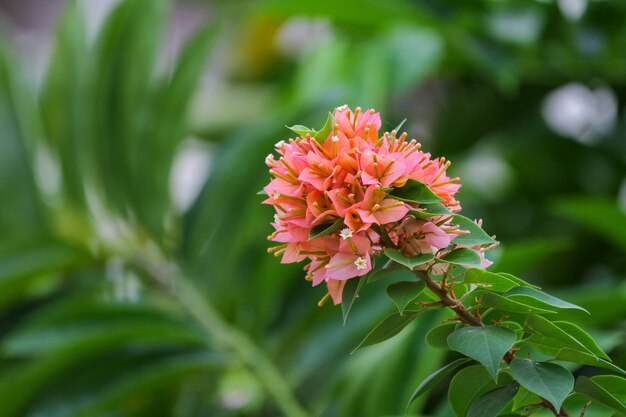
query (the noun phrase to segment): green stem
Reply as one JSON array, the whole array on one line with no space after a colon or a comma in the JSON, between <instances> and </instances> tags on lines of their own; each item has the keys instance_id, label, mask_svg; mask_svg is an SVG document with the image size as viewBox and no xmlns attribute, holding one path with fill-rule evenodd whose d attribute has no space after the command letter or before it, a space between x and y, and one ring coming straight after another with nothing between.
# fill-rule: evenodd
<instances>
[{"instance_id":1,"label":"green stem","mask_svg":"<svg viewBox=\"0 0 626 417\"><path fill-rule=\"evenodd\" d=\"M175 274L176 278L174 285L173 293L178 299L180 303L197 322L214 338L216 343L227 352L231 352L246 365L250 368L283 413L286 417L310 417L309 413L303 408L295 398L288 383L276 367L259 346L247 335L228 323L218 312L192 281L180 274ZM162 272L173 268L160 268L143 262L139 262L141 268L147 271L161 283L165 283L172 278Z\"/></svg>"}]
</instances>

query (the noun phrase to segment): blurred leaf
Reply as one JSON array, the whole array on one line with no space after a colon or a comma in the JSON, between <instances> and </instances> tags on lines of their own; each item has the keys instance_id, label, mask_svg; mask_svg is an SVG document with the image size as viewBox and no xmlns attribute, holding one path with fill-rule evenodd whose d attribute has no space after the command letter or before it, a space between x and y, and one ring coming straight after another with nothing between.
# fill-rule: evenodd
<instances>
[{"instance_id":1,"label":"blurred leaf","mask_svg":"<svg viewBox=\"0 0 626 417\"><path fill-rule=\"evenodd\" d=\"M404 91L416 85L437 69L443 57L444 49L442 40L437 32L420 27L405 25L394 25L389 34L381 40L385 45L385 50L388 54L390 86L392 91Z\"/></svg>"},{"instance_id":2,"label":"blurred leaf","mask_svg":"<svg viewBox=\"0 0 626 417\"><path fill-rule=\"evenodd\" d=\"M0 139L0 198L11 205L0 211L0 245L5 244L8 239L12 242L31 239L35 236L45 235L47 227L44 222L44 218L38 192L31 169L33 145L30 129L34 123L33 112L33 104L29 97L25 97L28 91L19 77L23 72L14 56L10 52L3 39L0 39L0 125L2 132Z\"/></svg>"},{"instance_id":3,"label":"blurred leaf","mask_svg":"<svg viewBox=\"0 0 626 417\"><path fill-rule=\"evenodd\" d=\"M571 373L561 366L551 363L537 363L527 359L514 358L510 366L511 372L515 380L520 383L523 387L545 399L553 405L556 410L560 410L562 402L567 397L574 387L574 378Z\"/></svg>"},{"instance_id":4,"label":"blurred leaf","mask_svg":"<svg viewBox=\"0 0 626 417\"><path fill-rule=\"evenodd\" d=\"M83 15L85 11L79 5L78 1L67 3L58 25L52 58L47 70L45 82L41 94L41 110L45 133L44 138L58 159L62 176L62 193L71 204L81 207L86 203L84 182L86 176L92 176L91 167L85 159L89 151L86 142L88 133L85 114L91 104L87 80L91 60L88 43L87 30Z\"/></svg>"},{"instance_id":5,"label":"blurred leaf","mask_svg":"<svg viewBox=\"0 0 626 417\"><path fill-rule=\"evenodd\" d=\"M154 361L144 366L135 366L132 372L121 373L119 377L104 382L103 386L93 391L86 389L74 398L70 395L58 402L44 402L33 409L32 415L74 417L84 417L98 415L123 406L130 408L132 403L143 397L149 398L154 397L153 392L160 388L176 389L184 379L196 375L208 374L224 367L224 359L213 353L207 352L191 352L183 354L169 355Z\"/></svg>"},{"instance_id":6,"label":"blurred leaf","mask_svg":"<svg viewBox=\"0 0 626 417\"><path fill-rule=\"evenodd\" d=\"M366 25L370 30L372 25L383 25L387 23L397 24L399 22L412 20L423 24L432 20L419 8L415 7L409 2L402 0L392 0L387 3L382 3L371 0L360 1L348 0L339 4L329 0L321 0L314 4L296 3L286 0L272 0L256 3L255 11L266 13L271 13L282 16L302 15L307 16L322 16L348 23Z\"/></svg>"},{"instance_id":7,"label":"blurred leaf","mask_svg":"<svg viewBox=\"0 0 626 417\"><path fill-rule=\"evenodd\" d=\"M0 376L0 388L6 396L0 409L0 416L13 416L33 402L33 398L37 397L44 388L55 381L70 370L77 370L86 361L93 361L104 352L112 352L125 346L134 346L138 348L141 344L159 346L164 346L165 341L180 345L175 334L181 334L180 329L171 329L169 334L163 332L163 327L155 326L146 326L147 322L134 323L118 326L104 326L97 330L79 333L70 340L61 340L56 349L46 349L45 355L38 356L31 361L23 365L12 368ZM21 339L22 346L32 346L28 350L33 351L35 340L29 343L27 339ZM52 332L51 336L56 339L62 336L56 332ZM132 395L132 391L127 391L126 395Z\"/></svg>"},{"instance_id":8,"label":"blurred leaf","mask_svg":"<svg viewBox=\"0 0 626 417\"><path fill-rule=\"evenodd\" d=\"M30 283L43 276L65 273L87 264L92 260L90 255L83 251L59 242L49 241L37 242L26 245L21 245L0 251L0 306L4 306L12 302L16 302L19 295L27 290Z\"/></svg>"},{"instance_id":9,"label":"blurred leaf","mask_svg":"<svg viewBox=\"0 0 626 417\"><path fill-rule=\"evenodd\" d=\"M572 243L571 239L558 237L556 238L545 238L526 240L516 243L506 243L503 249L503 253L501 257L497 259L491 269L496 272L503 272L515 274L521 274L527 272L533 267L547 260L552 259L558 254L563 252L572 247Z\"/></svg>"},{"instance_id":10,"label":"blurred leaf","mask_svg":"<svg viewBox=\"0 0 626 417\"><path fill-rule=\"evenodd\" d=\"M97 171L96 178L101 181L108 203L120 213L125 213L137 205L142 198L147 198L141 181L149 170L153 156L150 148L145 148L140 140L143 124L147 122L144 111L152 98L151 83L154 73L154 63L159 42L159 34L165 14L167 1L138 0L121 2L107 18L98 35L94 52L95 56L89 82L93 89L90 100L93 105L90 109L90 119L92 155ZM157 226L148 221L149 226Z\"/></svg>"},{"instance_id":11,"label":"blurred leaf","mask_svg":"<svg viewBox=\"0 0 626 417\"><path fill-rule=\"evenodd\" d=\"M136 201L139 214L156 236L160 236L164 221L170 207L169 185L171 166L177 147L187 134L187 115L192 99L196 93L198 84L206 66L209 54L216 40L218 27L214 25L207 25L198 30L185 45L178 57L172 72L163 80L152 88L156 90L149 109L149 120L143 128L142 134L137 141L137 146L134 173L138 181L136 192L141 193L141 198Z\"/></svg>"},{"instance_id":12,"label":"blurred leaf","mask_svg":"<svg viewBox=\"0 0 626 417\"><path fill-rule=\"evenodd\" d=\"M505 355L513 346L516 341L516 337L514 332L505 328L493 326L489 326L479 327L472 326L459 328L448 336L447 341L450 348L463 354L483 364L491 376L497 383L497 376L500 363Z\"/></svg>"},{"instance_id":13,"label":"blurred leaf","mask_svg":"<svg viewBox=\"0 0 626 417\"><path fill-rule=\"evenodd\" d=\"M586 228L591 232L599 235L609 240L622 249L626 251L626 214L620 210L615 202L607 199L594 199L587 197L579 197L559 200L553 204L553 211L572 220Z\"/></svg>"}]
</instances>

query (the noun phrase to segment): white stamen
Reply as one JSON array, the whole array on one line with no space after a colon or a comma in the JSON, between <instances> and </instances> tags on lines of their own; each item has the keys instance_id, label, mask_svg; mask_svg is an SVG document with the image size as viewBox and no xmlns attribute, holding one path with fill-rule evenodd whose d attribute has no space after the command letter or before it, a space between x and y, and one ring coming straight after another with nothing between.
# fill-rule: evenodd
<instances>
[{"instance_id":1,"label":"white stamen","mask_svg":"<svg viewBox=\"0 0 626 417\"><path fill-rule=\"evenodd\" d=\"M346 104L343 105L337 108L337 110L342 111L343 111L348 108L348 105Z\"/></svg>"},{"instance_id":2,"label":"white stamen","mask_svg":"<svg viewBox=\"0 0 626 417\"><path fill-rule=\"evenodd\" d=\"M339 141L341 139L338 136L334 135L331 138L332 142L336 142L335 143Z\"/></svg>"},{"instance_id":3,"label":"white stamen","mask_svg":"<svg viewBox=\"0 0 626 417\"><path fill-rule=\"evenodd\" d=\"M281 221L278 215L279 214L274 214L274 222L278 224L280 224Z\"/></svg>"},{"instance_id":4,"label":"white stamen","mask_svg":"<svg viewBox=\"0 0 626 417\"><path fill-rule=\"evenodd\" d=\"M274 155L272 154L268 154L265 160L266 165L271 165L274 161Z\"/></svg>"},{"instance_id":5,"label":"white stamen","mask_svg":"<svg viewBox=\"0 0 626 417\"><path fill-rule=\"evenodd\" d=\"M274 200L278 200L280 198L280 194L276 192L277 193L274 193L272 197Z\"/></svg>"},{"instance_id":6,"label":"white stamen","mask_svg":"<svg viewBox=\"0 0 626 417\"><path fill-rule=\"evenodd\" d=\"M344 228L340 233L341 238L344 240L348 239L346 238L351 238L353 235L353 233L351 229L349 228Z\"/></svg>"},{"instance_id":7,"label":"white stamen","mask_svg":"<svg viewBox=\"0 0 626 417\"><path fill-rule=\"evenodd\" d=\"M281 148L285 143L284 140L281 140L275 144L276 149L277 148Z\"/></svg>"},{"instance_id":8,"label":"white stamen","mask_svg":"<svg viewBox=\"0 0 626 417\"><path fill-rule=\"evenodd\" d=\"M367 269L367 262L366 260L361 258L362 257L358 257L354 262L355 266L356 264L357 270Z\"/></svg>"}]
</instances>

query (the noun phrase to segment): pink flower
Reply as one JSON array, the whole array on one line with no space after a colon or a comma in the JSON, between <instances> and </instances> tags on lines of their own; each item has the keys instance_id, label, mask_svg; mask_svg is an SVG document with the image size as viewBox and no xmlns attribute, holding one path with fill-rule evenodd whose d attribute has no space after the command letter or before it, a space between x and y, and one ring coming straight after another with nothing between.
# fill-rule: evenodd
<instances>
[{"instance_id":1,"label":"pink flower","mask_svg":"<svg viewBox=\"0 0 626 417\"><path fill-rule=\"evenodd\" d=\"M336 109L334 115L340 131L348 138L353 138L358 137L367 141L374 143L378 140L378 131L381 127L381 123L380 114L371 109L363 113L360 107L357 107L354 114L350 108L345 106Z\"/></svg>"},{"instance_id":2,"label":"pink flower","mask_svg":"<svg viewBox=\"0 0 626 417\"><path fill-rule=\"evenodd\" d=\"M359 205L358 214L363 222L374 223L379 225L391 223L401 220L406 215L409 210L403 202L389 198L385 198L386 195L379 185L367 187L364 199Z\"/></svg>"},{"instance_id":3,"label":"pink flower","mask_svg":"<svg viewBox=\"0 0 626 417\"><path fill-rule=\"evenodd\" d=\"M380 255L384 249L391 246L409 256L425 253L437 254L454 248L451 241L461 233L451 222L453 215L418 216L410 210L425 211L418 203L406 203L393 198L393 189L404 186L409 179L421 181L443 200L442 204L453 214L461 210L455 195L460 187L457 178L448 178L446 171L450 164L444 159L431 159L430 154L422 152L420 144L415 139L407 140L407 133L387 132L378 135L382 125L380 115L373 110L362 111L359 107L353 112L348 106L342 106L334 111L335 122L327 137L319 141L309 135L278 142L276 148L277 156L271 154L265 159L272 179L264 189L269 198L262 202L275 208L274 231L268 238L279 244L268 250L281 258L282 263L310 261L305 267L307 277L315 286L325 282L334 304L341 302L344 285L347 280L367 274L372 268L372 257ZM321 237L309 238L338 221L344 222L339 228ZM445 264L431 262L420 267L432 271L439 271ZM472 248L483 256L481 247Z\"/></svg>"},{"instance_id":4,"label":"pink flower","mask_svg":"<svg viewBox=\"0 0 626 417\"><path fill-rule=\"evenodd\" d=\"M342 239L339 248L339 252L333 256L325 267L327 269L326 276L328 279L339 280L346 280L353 277L367 274L372 268L370 254L370 242L368 238L360 235L353 235L350 232L350 236Z\"/></svg>"},{"instance_id":5,"label":"pink flower","mask_svg":"<svg viewBox=\"0 0 626 417\"><path fill-rule=\"evenodd\" d=\"M394 153L383 155L377 153L367 148L362 154L360 158L360 164L362 172L362 181L364 185L379 185L386 187L392 185L394 181L403 176L407 168L402 153Z\"/></svg>"},{"instance_id":6,"label":"pink flower","mask_svg":"<svg viewBox=\"0 0 626 417\"><path fill-rule=\"evenodd\" d=\"M342 292L346 282L345 280L331 280L333 279L327 281L327 287L330 295L335 305L340 304L342 300Z\"/></svg>"},{"instance_id":7,"label":"pink flower","mask_svg":"<svg viewBox=\"0 0 626 417\"><path fill-rule=\"evenodd\" d=\"M431 222L423 224L422 230L424 234L424 240L431 246L435 247L439 249L443 249L449 246L454 236L452 236Z\"/></svg>"}]
</instances>

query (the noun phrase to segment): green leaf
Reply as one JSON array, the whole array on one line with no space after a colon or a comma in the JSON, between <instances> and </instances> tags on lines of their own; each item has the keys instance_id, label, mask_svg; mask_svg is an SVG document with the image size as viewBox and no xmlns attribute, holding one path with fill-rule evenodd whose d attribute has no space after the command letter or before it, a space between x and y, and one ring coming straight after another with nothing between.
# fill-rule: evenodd
<instances>
[{"instance_id":1,"label":"green leaf","mask_svg":"<svg viewBox=\"0 0 626 417\"><path fill-rule=\"evenodd\" d=\"M93 261L90 255L85 251L55 241L45 241L41 242L34 242L27 245L18 245L12 248L0 251L0 307L20 301L18 295L27 291L36 284L36 280L46 276L52 276L76 269Z\"/></svg>"},{"instance_id":2,"label":"green leaf","mask_svg":"<svg viewBox=\"0 0 626 417\"><path fill-rule=\"evenodd\" d=\"M91 159L85 162L94 162L93 172L101 183L102 193L107 196L108 208L125 215L130 212L136 212L138 218L156 236L161 236L164 227L163 214L168 209L169 197L167 190L169 166L173 153L166 150L174 148L185 133L178 131L172 136L153 129L154 125L162 119L164 114L156 111L157 107L167 105L169 101L164 99L171 91L168 78L161 84L155 85L155 61L160 51L160 36L167 13L167 1L155 1L141 0L120 3L107 18L90 50L94 55L90 66L89 79L85 81L89 87L89 106L83 109L84 125L89 126L88 134L80 139L88 149Z\"/></svg>"},{"instance_id":3,"label":"green leaf","mask_svg":"<svg viewBox=\"0 0 626 417\"><path fill-rule=\"evenodd\" d=\"M482 288L486 288L492 291L499 292L505 292L519 285L517 283L501 275L485 271L481 269L472 268L465 272L463 283L468 284L474 284Z\"/></svg>"},{"instance_id":4,"label":"green leaf","mask_svg":"<svg viewBox=\"0 0 626 417\"><path fill-rule=\"evenodd\" d=\"M574 377L568 370L559 365L551 363L536 363L528 359L515 358L511 363L510 369L513 376L523 387L545 399L553 405L556 410L560 410L562 403L572 390L574 386Z\"/></svg>"},{"instance_id":5,"label":"green leaf","mask_svg":"<svg viewBox=\"0 0 626 417\"><path fill-rule=\"evenodd\" d=\"M467 248L459 248L455 249L447 254L442 258L436 258L440 261L451 264L466 267L482 268L482 262L479 254L474 250Z\"/></svg>"},{"instance_id":6,"label":"green leaf","mask_svg":"<svg viewBox=\"0 0 626 417\"><path fill-rule=\"evenodd\" d=\"M410 271L405 268L399 265L396 267L382 268L369 274L367 282L370 283L377 281L384 278L389 278L393 280L408 280L415 279L415 275Z\"/></svg>"},{"instance_id":7,"label":"green leaf","mask_svg":"<svg viewBox=\"0 0 626 417\"><path fill-rule=\"evenodd\" d=\"M387 287L386 292L388 296L396 305L400 314L402 315L407 305L419 295L425 289L425 283L422 281L414 281L405 281L393 283Z\"/></svg>"},{"instance_id":8,"label":"green leaf","mask_svg":"<svg viewBox=\"0 0 626 417\"><path fill-rule=\"evenodd\" d=\"M324 143L327 139L332 130L335 123L335 118L333 114L329 112L326 122L322 129L315 133L313 136L317 142Z\"/></svg>"},{"instance_id":9,"label":"green leaf","mask_svg":"<svg viewBox=\"0 0 626 417\"><path fill-rule=\"evenodd\" d=\"M457 417L465 417L471 405L475 399L488 392L498 387L498 385L492 379L483 365L473 365L462 369L454 376L450 384L448 392L448 399L451 406ZM507 379L506 382L501 381L501 386L508 384L513 380L507 374L502 374L500 379Z\"/></svg>"},{"instance_id":10,"label":"green leaf","mask_svg":"<svg viewBox=\"0 0 626 417\"><path fill-rule=\"evenodd\" d=\"M362 348L380 343L389 339L399 333L416 318L419 313L418 311L407 311L406 314L402 315L398 313L394 313L386 318L373 329L367 335L361 342L352 352L353 353Z\"/></svg>"},{"instance_id":11,"label":"green leaf","mask_svg":"<svg viewBox=\"0 0 626 417\"><path fill-rule=\"evenodd\" d=\"M348 279L343 289L341 307L342 305L343 323L345 325L348 316L353 304L366 280L365 276L360 277Z\"/></svg>"},{"instance_id":12,"label":"green leaf","mask_svg":"<svg viewBox=\"0 0 626 417\"><path fill-rule=\"evenodd\" d=\"M459 214L455 214L451 222L453 224L459 226L460 229L469 232L468 234L460 235L455 238L451 243L455 244L471 246L496 243L496 241L489 236L481 227L471 220Z\"/></svg>"},{"instance_id":13,"label":"green leaf","mask_svg":"<svg viewBox=\"0 0 626 417\"><path fill-rule=\"evenodd\" d=\"M553 306L562 309L575 309L583 311L588 314L590 313L586 309L571 303L562 300L545 293L537 289L528 287L517 287L504 294L507 298L530 305L534 305L541 308Z\"/></svg>"},{"instance_id":14,"label":"green leaf","mask_svg":"<svg viewBox=\"0 0 626 417\"><path fill-rule=\"evenodd\" d=\"M541 314L554 314L554 311L537 307L507 298L495 293L487 292L482 295L482 306L493 307L497 309L509 312L528 314L534 313Z\"/></svg>"},{"instance_id":15,"label":"green leaf","mask_svg":"<svg viewBox=\"0 0 626 417\"><path fill-rule=\"evenodd\" d=\"M450 211L443 204L435 203L430 204L420 204L419 209L414 209L409 211L409 214L413 215L419 219L426 219L430 217L450 214Z\"/></svg>"},{"instance_id":16,"label":"green leaf","mask_svg":"<svg viewBox=\"0 0 626 417\"><path fill-rule=\"evenodd\" d=\"M517 410L523 407L533 404L541 403L543 401L540 397L524 388L525 387L520 387L516 395L513 400L513 405L512 407L513 411Z\"/></svg>"},{"instance_id":17,"label":"green leaf","mask_svg":"<svg viewBox=\"0 0 626 417\"><path fill-rule=\"evenodd\" d=\"M610 360L606 354L601 350L589 335L576 325L566 322L553 322L540 316L530 315L525 322L525 328L528 333L532 333L527 342L538 346L540 351L542 346L548 348L546 353L555 354L563 347L568 347L589 354L599 356L605 359ZM583 341L578 340L575 335L581 336ZM560 327L557 323L561 323ZM571 334L568 330L572 330Z\"/></svg>"},{"instance_id":18,"label":"green leaf","mask_svg":"<svg viewBox=\"0 0 626 417\"><path fill-rule=\"evenodd\" d=\"M455 331L460 324L453 322L449 322L437 326L433 328L426 334L425 338L427 343L432 346L437 348L444 349L449 349L447 341L448 336Z\"/></svg>"},{"instance_id":19,"label":"green leaf","mask_svg":"<svg viewBox=\"0 0 626 417\"><path fill-rule=\"evenodd\" d=\"M172 387L177 387L179 383L202 372L214 374L225 367L224 360L217 355L209 352L201 351L165 356L142 366L138 366L117 378L107 381L100 389L90 392L89 388L84 388L80 391L86 391L87 395L79 397L80 401L71 401L75 398L69 397L61 407L63 417L80 417L102 415L102 410L106 410L127 402L131 399L135 401L139 398L151 398L157 390ZM37 404L32 415L60 415L54 413L58 408L50 409L50 405L45 403L41 405Z\"/></svg>"},{"instance_id":20,"label":"green leaf","mask_svg":"<svg viewBox=\"0 0 626 417\"><path fill-rule=\"evenodd\" d=\"M594 382L602 387L622 402L626 401L626 379L622 377L613 375L599 375L591 378Z\"/></svg>"},{"instance_id":21,"label":"green leaf","mask_svg":"<svg viewBox=\"0 0 626 417\"><path fill-rule=\"evenodd\" d=\"M295 125L293 126L286 126L286 127L302 137L306 137L307 133L308 134L313 137L314 137L317 132L315 130L305 126L301 125Z\"/></svg>"},{"instance_id":22,"label":"green leaf","mask_svg":"<svg viewBox=\"0 0 626 417\"><path fill-rule=\"evenodd\" d=\"M397 250L393 249L386 249L384 252L387 257L396 262L400 264L405 266L411 270L413 270L415 267L423 264L429 262L434 259L434 255L427 253L409 257L405 256Z\"/></svg>"},{"instance_id":23,"label":"green leaf","mask_svg":"<svg viewBox=\"0 0 626 417\"><path fill-rule=\"evenodd\" d=\"M407 412L410 405L421 395L430 389L434 387L444 380L446 377L460 366L470 361L470 358L459 358L434 372L421 382L412 395L407 405Z\"/></svg>"},{"instance_id":24,"label":"green leaf","mask_svg":"<svg viewBox=\"0 0 626 417\"><path fill-rule=\"evenodd\" d=\"M512 321L503 321L499 326L507 328L515 332L518 339L520 339L523 335L523 327L519 323Z\"/></svg>"},{"instance_id":25,"label":"green leaf","mask_svg":"<svg viewBox=\"0 0 626 417\"><path fill-rule=\"evenodd\" d=\"M605 382L605 380L599 380L601 381L591 379L585 376L580 376L576 381L575 392L582 394L593 400L598 402L620 413L626 413L626 406L606 389L608 388L600 384Z\"/></svg>"},{"instance_id":26,"label":"green leaf","mask_svg":"<svg viewBox=\"0 0 626 417\"><path fill-rule=\"evenodd\" d=\"M496 417L510 402L516 394L520 384L513 382L505 387L494 390L485 394L472 404L468 410L467 417Z\"/></svg>"},{"instance_id":27,"label":"green leaf","mask_svg":"<svg viewBox=\"0 0 626 417\"><path fill-rule=\"evenodd\" d=\"M198 90L197 85L205 69L210 52L216 38L218 25L206 25L194 33L178 55L176 64L171 73L159 80L154 89L155 100L150 100L148 113L151 120L145 122L142 135L137 137L133 153L133 175L136 179L134 186L137 190L136 195L137 217L149 227L155 236L159 237L163 231L163 215L169 208L171 203L169 190L170 178L170 171L176 151L180 143L188 134L187 115ZM117 68L111 70L117 73Z\"/></svg>"},{"instance_id":28,"label":"green leaf","mask_svg":"<svg viewBox=\"0 0 626 417\"><path fill-rule=\"evenodd\" d=\"M339 218L334 223L330 224L326 223L318 225L312 228L309 234L309 240L328 235L344 227L343 219Z\"/></svg>"},{"instance_id":29,"label":"green leaf","mask_svg":"<svg viewBox=\"0 0 626 417\"><path fill-rule=\"evenodd\" d=\"M482 327L472 326L458 329L448 336L448 346L452 349L461 353L483 364L496 383L500 364L505 354L512 348L516 341L515 333L511 330L505 328L493 326L486 326Z\"/></svg>"},{"instance_id":30,"label":"green leaf","mask_svg":"<svg viewBox=\"0 0 626 417\"><path fill-rule=\"evenodd\" d=\"M85 157L84 146L85 125L81 121L89 104L84 84L88 71L88 44L82 7L76 1L68 4L59 20L54 49L47 68L45 84L42 86L40 99L42 120L45 131L45 139L57 155L63 179L63 190L64 198L83 208L85 187L80 165ZM9 197L3 193L3 198Z\"/></svg>"},{"instance_id":31,"label":"green leaf","mask_svg":"<svg viewBox=\"0 0 626 417\"><path fill-rule=\"evenodd\" d=\"M514 275L507 273L502 272L498 272L497 274L514 282L519 286L535 288L536 289L541 289L540 287L529 283L522 279Z\"/></svg>"},{"instance_id":32,"label":"green leaf","mask_svg":"<svg viewBox=\"0 0 626 417\"><path fill-rule=\"evenodd\" d=\"M389 195L394 198L403 201L413 203L423 203L427 204L434 203L438 203L443 200L438 196L425 184L419 181L413 179L409 179L406 184L402 187L395 188Z\"/></svg>"},{"instance_id":33,"label":"green leaf","mask_svg":"<svg viewBox=\"0 0 626 417\"><path fill-rule=\"evenodd\" d=\"M402 120L392 131L400 132L400 130L407 120L406 118Z\"/></svg>"},{"instance_id":34,"label":"green leaf","mask_svg":"<svg viewBox=\"0 0 626 417\"><path fill-rule=\"evenodd\" d=\"M591 336L584 330L578 326L576 324L564 321L555 321L553 323L582 345L593 354L598 357L611 362L611 358L605 353Z\"/></svg>"},{"instance_id":35,"label":"green leaf","mask_svg":"<svg viewBox=\"0 0 626 417\"><path fill-rule=\"evenodd\" d=\"M558 351L555 356L555 360L571 362L613 370L614 371L626 375L626 371L611 363L590 354L567 347Z\"/></svg>"}]
</instances>

